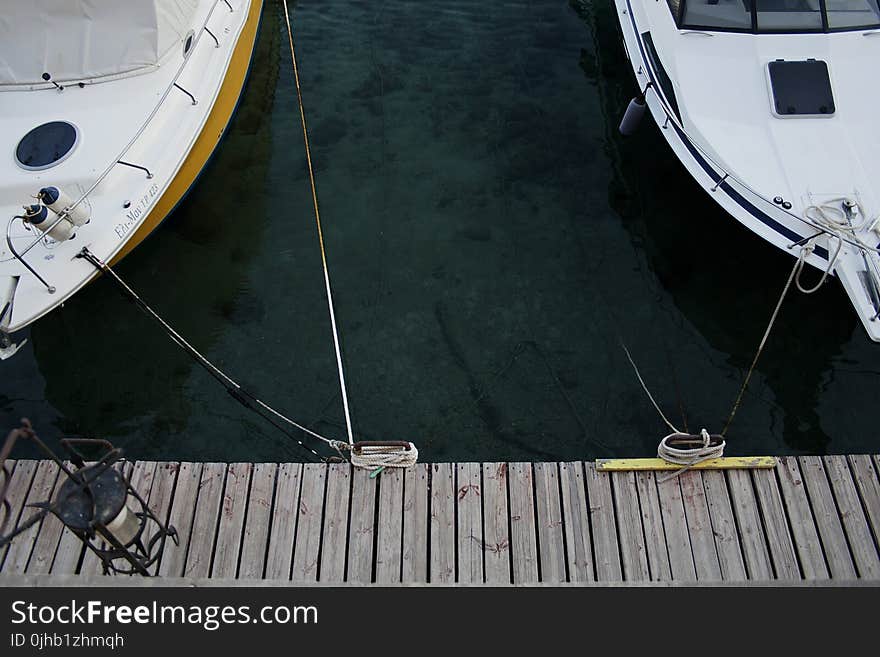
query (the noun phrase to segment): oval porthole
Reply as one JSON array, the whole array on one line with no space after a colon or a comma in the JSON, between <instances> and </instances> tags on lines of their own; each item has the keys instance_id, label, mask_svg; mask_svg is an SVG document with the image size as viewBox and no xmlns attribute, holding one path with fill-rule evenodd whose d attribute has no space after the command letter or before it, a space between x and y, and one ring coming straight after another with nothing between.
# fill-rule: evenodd
<instances>
[{"instance_id":1,"label":"oval porthole","mask_svg":"<svg viewBox=\"0 0 880 657\"><path fill-rule=\"evenodd\" d=\"M184 40L184 57L186 58L189 54L193 44L194 40L194 31L190 30L187 34Z\"/></svg>"},{"instance_id":2,"label":"oval porthole","mask_svg":"<svg viewBox=\"0 0 880 657\"><path fill-rule=\"evenodd\" d=\"M18 165L26 170L43 170L59 164L71 154L78 141L79 135L77 128L71 123L64 121L53 121L36 127L27 133L19 142L15 151L15 158Z\"/></svg>"}]
</instances>

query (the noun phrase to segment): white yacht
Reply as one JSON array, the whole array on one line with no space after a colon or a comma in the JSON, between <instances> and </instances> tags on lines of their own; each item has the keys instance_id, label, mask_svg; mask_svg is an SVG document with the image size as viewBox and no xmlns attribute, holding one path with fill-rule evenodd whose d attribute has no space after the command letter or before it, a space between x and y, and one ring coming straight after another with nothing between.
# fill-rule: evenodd
<instances>
[{"instance_id":1,"label":"white yacht","mask_svg":"<svg viewBox=\"0 0 880 657\"><path fill-rule=\"evenodd\" d=\"M880 126L880 89L874 79L880 58L880 8L877 0L615 0L625 47L642 93L629 107L620 130L630 132L642 107L647 106L669 144L689 172L729 214L771 243L823 272L815 280L824 280L824 272L839 278L871 340L880 341ZM806 292L819 287L798 273L798 286ZM748 253L743 254L743 266L748 267ZM767 281L781 287L784 281Z\"/></svg>"},{"instance_id":2,"label":"white yacht","mask_svg":"<svg viewBox=\"0 0 880 657\"><path fill-rule=\"evenodd\" d=\"M94 265L79 256L85 248L104 263L117 263L166 218L197 178L221 138L237 104L249 68L263 3L259 0L0 0L0 152L7 153L0 165L0 215L5 235L0 241L0 357L7 358L18 349L11 336L67 300L98 274Z\"/></svg>"}]
</instances>

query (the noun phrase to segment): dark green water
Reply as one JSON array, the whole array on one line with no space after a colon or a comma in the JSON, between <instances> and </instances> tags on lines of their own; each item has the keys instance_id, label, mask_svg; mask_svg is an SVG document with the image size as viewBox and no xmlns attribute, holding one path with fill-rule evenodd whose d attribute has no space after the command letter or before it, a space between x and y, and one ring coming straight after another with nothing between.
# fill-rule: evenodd
<instances>
[{"instance_id":1,"label":"dark green water","mask_svg":"<svg viewBox=\"0 0 880 657\"><path fill-rule=\"evenodd\" d=\"M687 175L650 120L630 141L619 138L615 127L635 84L625 60L611 2L300 1L294 8L297 48L356 435L364 439L412 439L426 460L572 459L652 454L665 430L640 388L618 343L625 340L658 400L674 421L720 430L792 262L724 214ZM270 0L243 103L214 160L182 207L117 269L136 290L202 351L265 400L327 435L345 437L294 86L278 4ZM107 437L136 458L207 460L299 460L304 454L274 429L239 406L104 279L31 328L27 348L1 366L0 425L10 427L26 414L46 439L73 434ZM729 454L876 452L880 347L869 342L836 281L814 296L790 295L729 437Z\"/></svg>"}]
</instances>

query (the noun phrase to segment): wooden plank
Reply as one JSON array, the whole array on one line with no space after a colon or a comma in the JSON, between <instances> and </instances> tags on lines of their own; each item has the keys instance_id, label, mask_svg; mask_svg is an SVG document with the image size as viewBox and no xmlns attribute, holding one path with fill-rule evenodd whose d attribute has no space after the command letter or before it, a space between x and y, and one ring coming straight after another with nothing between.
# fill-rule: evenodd
<instances>
[{"instance_id":1,"label":"wooden plank","mask_svg":"<svg viewBox=\"0 0 880 657\"><path fill-rule=\"evenodd\" d=\"M583 582L594 581L595 576L593 563L591 533L589 523L589 516L583 470L583 464L579 462L566 462L560 464L560 484L562 496L562 510L564 521L564 530L567 549L567 563L570 582Z\"/></svg>"},{"instance_id":2,"label":"wooden plank","mask_svg":"<svg viewBox=\"0 0 880 657\"><path fill-rule=\"evenodd\" d=\"M456 484L457 532L457 581L461 583L480 583L484 582L483 565L483 534L481 466L477 463L461 463L456 466L457 480Z\"/></svg>"},{"instance_id":3,"label":"wooden plank","mask_svg":"<svg viewBox=\"0 0 880 657\"><path fill-rule=\"evenodd\" d=\"M158 519L167 524L168 518L180 467L180 462L158 462L149 495L149 506Z\"/></svg>"},{"instance_id":4,"label":"wooden plank","mask_svg":"<svg viewBox=\"0 0 880 657\"><path fill-rule=\"evenodd\" d=\"M866 512L867 518L872 530L876 546L880 546L880 478L873 466L869 455L854 455L848 457L854 480Z\"/></svg>"},{"instance_id":5,"label":"wooden plank","mask_svg":"<svg viewBox=\"0 0 880 657\"><path fill-rule=\"evenodd\" d=\"M404 492L404 470L400 468L388 468L383 471L379 478L379 510L376 547L376 584L400 583L401 579Z\"/></svg>"},{"instance_id":6,"label":"wooden plank","mask_svg":"<svg viewBox=\"0 0 880 657\"><path fill-rule=\"evenodd\" d=\"M702 475L715 543L722 579L730 581L744 581L747 577L735 519L728 491L726 478L724 473L719 471L703 471Z\"/></svg>"},{"instance_id":7,"label":"wooden plank","mask_svg":"<svg viewBox=\"0 0 880 657\"><path fill-rule=\"evenodd\" d=\"M49 568L49 574L74 574L77 572L84 548L82 540L68 528L63 527L61 531L57 548L52 562ZM69 469L73 465L65 460L65 464Z\"/></svg>"},{"instance_id":8,"label":"wooden plank","mask_svg":"<svg viewBox=\"0 0 880 657\"><path fill-rule=\"evenodd\" d=\"M650 574L652 581L670 581L672 576L660 503L655 474L651 472L635 472L635 478L639 499L639 504L645 538L645 545Z\"/></svg>"},{"instance_id":9,"label":"wooden plank","mask_svg":"<svg viewBox=\"0 0 880 657\"><path fill-rule=\"evenodd\" d=\"M349 511L351 492L351 478L352 466L347 463L328 464L327 482L326 486L327 490L324 517L319 580L323 582L332 582L341 583L345 581L346 558L349 526Z\"/></svg>"},{"instance_id":10,"label":"wooden plank","mask_svg":"<svg viewBox=\"0 0 880 657\"><path fill-rule=\"evenodd\" d=\"M182 462L179 467L168 521L177 531L178 543L166 539L159 565L159 576L179 577L183 575L187 552L191 541L192 530L203 467L202 463L190 463Z\"/></svg>"},{"instance_id":11,"label":"wooden plank","mask_svg":"<svg viewBox=\"0 0 880 657\"><path fill-rule=\"evenodd\" d=\"M145 500L149 500L150 495L154 481L157 467L157 461L137 461L131 465L130 484L135 491Z\"/></svg>"},{"instance_id":12,"label":"wooden plank","mask_svg":"<svg viewBox=\"0 0 880 657\"><path fill-rule=\"evenodd\" d=\"M809 502L798 462L795 457L782 457L777 471L783 499L790 521L795 546L804 578L808 580L829 579L829 574L822 547Z\"/></svg>"},{"instance_id":13,"label":"wooden plank","mask_svg":"<svg viewBox=\"0 0 880 657\"><path fill-rule=\"evenodd\" d=\"M156 517L170 529L168 521L175 487L180 466L179 462L158 462L156 468L148 499L149 507ZM149 523L145 530L149 536L154 536L159 528L153 523ZM151 569L154 574L158 572L159 563L157 561ZM165 543L173 543L173 538L166 536ZM157 545L155 549L164 551L163 546Z\"/></svg>"},{"instance_id":14,"label":"wooden plank","mask_svg":"<svg viewBox=\"0 0 880 657\"><path fill-rule=\"evenodd\" d=\"M81 540L74 534L65 528L61 521L52 513L45 515L34 545L30 560L27 565L25 572L36 575L44 575L50 572L64 531L70 533L76 541L76 545L71 547L76 550L77 559L83 548ZM53 498L58 495L58 490L67 476L59 470L58 477ZM74 572L77 564L75 563L70 572Z\"/></svg>"},{"instance_id":15,"label":"wooden plank","mask_svg":"<svg viewBox=\"0 0 880 657\"><path fill-rule=\"evenodd\" d=\"M650 576L637 486L635 480L635 473L630 472L610 472L613 487L614 499L619 535L622 567L623 578L632 581L640 581L649 580Z\"/></svg>"},{"instance_id":16,"label":"wooden plank","mask_svg":"<svg viewBox=\"0 0 880 657\"><path fill-rule=\"evenodd\" d=\"M541 572L541 581L551 583L567 582L566 560L563 521L560 497L558 463L533 463L533 470L536 494L537 524Z\"/></svg>"},{"instance_id":17,"label":"wooden plank","mask_svg":"<svg viewBox=\"0 0 880 657\"><path fill-rule=\"evenodd\" d=\"M592 532L597 577L598 581L621 581L622 575L614 508L609 473L599 473L592 463L585 463L585 474Z\"/></svg>"},{"instance_id":18,"label":"wooden plank","mask_svg":"<svg viewBox=\"0 0 880 657\"><path fill-rule=\"evenodd\" d=\"M53 461L43 460L38 462L35 473L22 508L17 525L20 525L41 511L28 505L50 501L53 493L60 469ZM19 535L9 544L3 565L3 573L8 574L19 574L24 573L42 524L41 520Z\"/></svg>"},{"instance_id":19,"label":"wooden plank","mask_svg":"<svg viewBox=\"0 0 880 657\"><path fill-rule=\"evenodd\" d=\"M297 526L291 577L295 582L315 582L318 575L318 562L320 549L323 511L327 466L323 464L308 463L303 466L301 490L297 518Z\"/></svg>"},{"instance_id":20,"label":"wooden plank","mask_svg":"<svg viewBox=\"0 0 880 657\"><path fill-rule=\"evenodd\" d=\"M406 470L404 478L404 506L402 560L402 581L406 583L427 583L428 571L428 480L429 476L427 464L417 464Z\"/></svg>"},{"instance_id":21,"label":"wooden plank","mask_svg":"<svg viewBox=\"0 0 880 657\"><path fill-rule=\"evenodd\" d=\"M191 538L183 574L187 577L202 578L207 577L210 571L216 533L221 506L226 469L226 465L221 463L205 463L202 470L192 527Z\"/></svg>"},{"instance_id":22,"label":"wooden plank","mask_svg":"<svg viewBox=\"0 0 880 657\"><path fill-rule=\"evenodd\" d=\"M303 466L302 464L285 463L280 465L278 471L274 504L272 515L268 549L266 558L265 577L269 580L290 580L297 520L300 498L300 488Z\"/></svg>"},{"instance_id":23,"label":"wooden plank","mask_svg":"<svg viewBox=\"0 0 880 657\"><path fill-rule=\"evenodd\" d=\"M856 486L854 482L845 456L824 456L823 461L832 487L855 566L859 577L869 579L880 579L880 563L871 530L868 524Z\"/></svg>"},{"instance_id":24,"label":"wooden plank","mask_svg":"<svg viewBox=\"0 0 880 657\"><path fill-rule=\"evenodd\" d=\"M3 463L3 467L0 471L0 489L7 483L11 481L16 465L16 459L9 458ZM4 534L14 528L15 520L10 513L8 513L4 505L0 505L0 529L2 529ZM0 562L2 562L2 550L0 550ZM7 490L10 494L12 490L11 485Z\"/></svg>"},{"instance_id":25,"label":"wooden plank","mask_svg":"<svg viewBox=\"0 0 880 657\"><path fill-rule=\"evenodd\" d=\"M666 539L670 565L673 580L692 581L697 578L690 542L690 537L684 508L681 495L681 489L678 477L671 477L665 475L657 478L657 486Z\"/></svg>"},{"instance_id":26,"label":"wooden plank","mask_svg":"<svg viewBox=\"0 0 880 657\"><path fill-rule=\"evenodd\" d=\"M149 507L150 496L155 480L156 473L158 465L156 461L138 461L133 463L129 479L132 487L142 499L144 499ZM149 523L144 529L146 541L151 534L156 529L154 523ZM127 504L133 511L139 505L136 499L129 497Z\"/></svg>"},{"instance_id":27,"label":"wooden plank","mask_svg":"<svg viewBox=\"0 0 880 657\"><path fill-rule=\"evenodd\" d=\"M483 468L484 560L485 579L487 584L511 583L510 556L510 543L507 490L508 468L507 463L483 463Z\"/></svg>"},{"instance_id":28,"label":"wooden plank","mask_svg":"<svg viewBox=\"0 0 880 657\"><path fill-rule=\"evenodd\" d=\"M276 475L278 468L276 463L260 463L253 466L240 560L238 579L262 579L264 571L270 524L272 517L272 506Z\"/></svg>"},{"instance_id":29,"label":"wooden plank","mask_svg":"<svg viewBox=\"0 0 880 657\"><path fill-rule=\"evenodd\" d=\"M832 578L852 579L856 576L856 572L830 486L820 457L806 456L798 459L826 559Z\"/></svg>"},{"instance_id":30,"label":"wooden plank","mask_svg":"<svg viewBox=\"0 0 880 657\"><path fill-rule=\"evenodd\" d=\"M7 491L7 500L10 505L9 517L6 523L6 532L11 532L18 527L26 499L31 487L37 469L38 461L34 460L18 460L14 467ZM0 572L10 547L10 545L0 548ZM29 516L25 509L24 520Z\"/></svg>"},{"instance_id":31,"label":"wooden plank","mask_svg":"<svg viewBox=\"0 0 880 657\"><path fill-rule=\"evenodd\" d=\"M697 579L703 581L717 581L722 579L720 564L701 472L694 470L689 470L679 475L683 506L684 506Z\"/></svg>"},{"instance_id":32,"label":"wooden plank","mask_svg":"<svg viewBox=\"0 0 880 657\"><path fill-rule=\"evenodd\" d=\"M535 520L532 468L531 463L510 463L508 471L508 478L511 530L511 556L514 584L539 582L536 527Z\"/></svg>"},{"instance_id":33,"label":"wooden plank","mask_svg":"<svg viewBox=\"0 0 880 657\"><path fill-rule=\"evenodd\" d=\"M450 463L431 464L431 483L430 568L430 583L449 583L455 581L455 550L456 546L455 531L454 468Z\"/></svg>"},{"instance_id":34,"label":"wooden plank","mask_svg":"<svg viewBox=\"0 0 880 657\"><path fill-rule=\"evenodd\" d=\"M212 578L235 579L238 568L251 474L253 467L251 463L233 463L227 466L225 485L220 509L219 524L210 573Z\"/></svg>"},{"instance_id":35,"label":"wooden plank","mask_svg":"<svg viewBox=\"0 0 880 657\"><path fill-rule=\"evenodd\" d=\"M620 471L671 471L680 470L682 466L657 458L626 458L622 459L596 459L596 469L601 472ZM689 470L719 470L742 469L773 469L776 465L776 458L771 456L754 456L752 457L724 457L705 460L690 466Z\"/></svg>"},{"instance_id":36,"label":"wooden plank","mask_svg":"<svg viewBox=\"0 0 880 657\"><path fill-rule=\"evenodd\" d=\"M765 580L773 578L773 571L755 496L749 472L739 471L730 471L727 475L731 493L734 512L737 522L748 578L755 580Z\"/></svg>"},{"instance_id":37,"label":"wooden plank","mask_svg":"<svg viewBox=\"0 0 880 657\"><path fill-rule=\"evenodd\" d=\"M347 582L371 583L373 575L373 555L375 523L376 479L370 477L370 471L362 468L354 468L352 474L352 491L347 564Z\"/></svg>"},{"instance_id":38,"label":"wooden plank","mask_svg":"<svg viewBox=\"0 0 880 657\"><path fill-rule=\"evenodd\" d=\"M765 520L764 527L770 554L777 579L789 581L800 580L801 576L794 544L789 529L788 520L785 513L784 506L777 482L776 474L773 470L752 471L752 478L754 482L761 514Z\"/></svg>"},{"instance_id":39,"label":"wooden plank","mask_svg":"<svg viewBox=\"0 0 880 657\"><path fill-rule=\"evenodd\" d=\"M78 570L83 553L84 547L82 540L69 529L64 528L61 533L59 542L53 562L50 569L50 574L59 574L64 575L71 574L75 574Z\"/></svg>"}]
</instances>

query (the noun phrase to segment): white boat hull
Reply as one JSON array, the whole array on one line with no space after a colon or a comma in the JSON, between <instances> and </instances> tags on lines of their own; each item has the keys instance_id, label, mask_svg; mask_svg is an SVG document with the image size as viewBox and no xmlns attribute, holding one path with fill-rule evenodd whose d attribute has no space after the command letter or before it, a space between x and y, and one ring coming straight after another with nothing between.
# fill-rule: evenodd
<instances>
[{"instance_id":1,"label":"white boat hull","mask_svg":"<svg viewBox=\"0 0 880 657\"><path fill-rule=\"evenodd\" d=\"M627 54L649 109L663 136L690 174L728 214L778 248L839 279L871 340L880 342L879 309L874 287L880 282L879 235L867 229L854 235L872 249L859 248L857 240L842 241L825 233L809 217L807 208L847 197L857 201L870 220L880 216L880 151L867 147L880 142L880 130L875 121L864 126L860 113L880 103L876 87L852 100L844 95L853 74L849 69L866 57L865 47L877 52L874 62L880 60L880 37L866 38L860 33L778 35L774 34L724 34L678 28L666 2L655 0L614 0ZM836 61L838 116L813 120L781 119L773 115L764 74L768 61L779 59L806 59L818 53ZM715 76L745 68L736 88L716 82ZM863 135L867 146L853 145L853 131ZM695 68L701 68L706 84L700 84ZM864 84L873 86L872 77L864 77Z\"/></svg>"},{"instance_id":2,"label":"white boat hull","mask_svg":"<svg viewBox=\"0 0 880 657\"><path fill-rule=\"evenodd\" d=\"M8 221L43 186L53 185L80 199L91 217L90 222L75 229L75 237L60 243L40 238L36 228L27 229L19 219L9 221L8 239L0 243L0 281L15 281L12 294L7 294L9 307L0 324L0 332L7 335L22 329L62 304L98 275L95 267L77 256L84 246L104 262L117 263L162 222L194 183L221 138L238 101L247 74L262 7L262 0L240 0L227 2L200 1L194 20L197 30L189 53L181 52L153 72L81 87L69 84L62 93L52 88L0 91L0 147L13 151L17 140L31 128L46 121L63 120L74 123L83 137L71 157L46 171L25 171L11 162L0 170L0 206Z\"/></svg>"}]
</instances>

